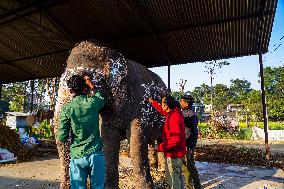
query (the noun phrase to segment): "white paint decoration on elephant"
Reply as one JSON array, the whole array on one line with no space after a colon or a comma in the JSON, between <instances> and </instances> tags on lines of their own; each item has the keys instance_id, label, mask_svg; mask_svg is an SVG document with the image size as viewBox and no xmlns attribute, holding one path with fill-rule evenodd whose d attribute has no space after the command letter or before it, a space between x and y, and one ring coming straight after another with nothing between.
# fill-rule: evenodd
<instances>
[{"instance_id":1,"label":"white paint decoration on elephant","mask_svg":"<svg viewBox=\"0 0 284 189\"><path fill-rule=\"evenodd\" d=\"M148 98L158 99L162 99L162 97L158 91L163 92L165 93L162 87L157 86L154 82L153 80L151 83L142 84L141 86L145 88L145 93L143 97L144 100L139 104L141 104L145 105L145 108L142 108L142 116L141 123L144 125L149 125L149 123L151 127L157 126L158 125L153 125L153 120L155 123L158 119L159 120L160 116L159 114L155 114L156 111L151 104L147 102ZM154 94L151 94L151 91L154 91ZM154 118L151 116L154 115Z\"/></svg>"}]
</instances>

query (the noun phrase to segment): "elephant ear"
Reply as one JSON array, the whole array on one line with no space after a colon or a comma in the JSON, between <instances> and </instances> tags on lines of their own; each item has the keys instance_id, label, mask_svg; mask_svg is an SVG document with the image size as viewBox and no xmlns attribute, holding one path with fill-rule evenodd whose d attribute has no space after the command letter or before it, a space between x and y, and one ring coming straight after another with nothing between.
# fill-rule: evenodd
<instances>
[{"instance_id":1,"label":"elephant ear","mask_svg":"<svg viewBox=\"0 0 284 189\"><path fill-rule=\"evenodd\" d=\"M127 89L126 81L126 77L128 73L127 67L126 60L123 55L118 52L114 50L108 50L107 56L108 62L107 60L108 64L107 66L108 70L106 76L106 81L111 91L114 102L113 102L116 107L119 108L123 103L124 102L128 100Z\"/></svg>"}]
</instances>

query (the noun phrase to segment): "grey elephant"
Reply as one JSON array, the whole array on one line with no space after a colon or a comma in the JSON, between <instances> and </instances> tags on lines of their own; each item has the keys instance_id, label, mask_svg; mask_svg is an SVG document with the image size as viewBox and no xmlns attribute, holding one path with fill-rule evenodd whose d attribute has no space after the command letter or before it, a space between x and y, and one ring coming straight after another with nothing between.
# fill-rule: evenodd
<instances>
[{"instance_id":1,"label":"grey elephant","mask_svg":"<svg viewBox=\"0 0 284 189\"><path fill-rule=\"evenodd\" d=\"M160 100L168 92L166 87L160 77L145 67L133 61L127 60L117 51L104 47L102 47L93 42L88 41L84 41L75 46L72 50L68 58L65 72L61 76L54 120L55 133L57 132L58 122L58 117L62 105L70 101L71 96L67 87L66 82L73 74L90 74L96 86L104 95L107 101L105 108L100 113L102 121L101 131L103 140L106 162L106 179L105 188L110 189L118 188L119 176L118 170L119 156L120 140L127 138L130 140L130 152L133 169L135 188L153 188L153 182L150 173L150 169L148 157L148 144L160 136L163 119L152 107L146 100L150 97ZM63 176L61 182L61 188L69 188L69 143L63 143L57 142Z\"/></svg>"}]
</instances>

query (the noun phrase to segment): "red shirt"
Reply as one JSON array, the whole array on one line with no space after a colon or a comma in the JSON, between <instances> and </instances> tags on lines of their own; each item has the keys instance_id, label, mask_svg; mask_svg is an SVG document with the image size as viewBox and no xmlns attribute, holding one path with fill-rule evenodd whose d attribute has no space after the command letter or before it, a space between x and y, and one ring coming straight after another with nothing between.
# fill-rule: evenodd
<instances>
[{"instance_id":1,"label":"red shirt","mask_svg":"<svg viewBox=\"0 0 284 189\"><path fill-rule=\"evenodd\" d=\"M185 127L183 114L181 112L179 108L175 108L169 112L168 113L163 110L161 105L157 102L153 100L152 106L159 112L166 117L163 128L162 129L162 142L158 147L158 151L163 152L165 152L164 153L166 157L177 158L181 158L185 156L186 152L186 144Z\"/></svg>"}]
</instances>

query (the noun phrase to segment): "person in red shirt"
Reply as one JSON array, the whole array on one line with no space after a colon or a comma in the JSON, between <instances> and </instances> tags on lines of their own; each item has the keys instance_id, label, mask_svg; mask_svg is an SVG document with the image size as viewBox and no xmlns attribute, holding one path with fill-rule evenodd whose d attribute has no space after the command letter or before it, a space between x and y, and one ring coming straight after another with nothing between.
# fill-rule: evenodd
<instances>
[{"instance_id":1,"label":"person in red shirt","mask_svg":"<svg viewBox=\"0 0 284 189\"><path fill-rule=\"evenodd\" d=\"M179 108L179 104L174 97L168 95L162 99L162 104L160 104L156 101L150 98L148 100L156 110L166 117L162 130L162 143L159 144L157 150L164 153L165 157L167 158L166 169L167 179L168 183L172 189L184 189L184 184L182 175L182 171L183 159L186 153L185 127L183 115Z\"/></svg>"}]
</instances>

